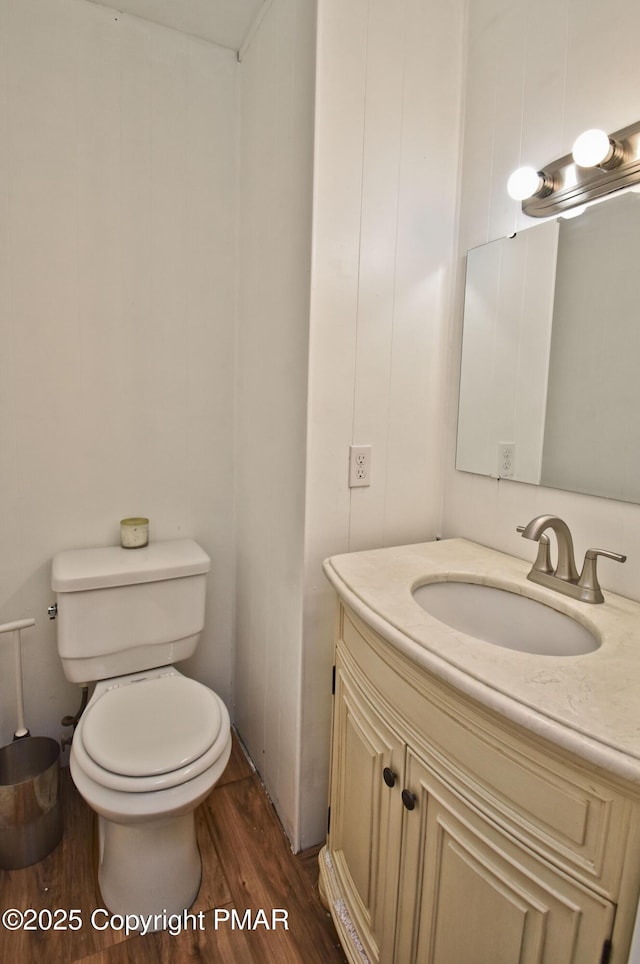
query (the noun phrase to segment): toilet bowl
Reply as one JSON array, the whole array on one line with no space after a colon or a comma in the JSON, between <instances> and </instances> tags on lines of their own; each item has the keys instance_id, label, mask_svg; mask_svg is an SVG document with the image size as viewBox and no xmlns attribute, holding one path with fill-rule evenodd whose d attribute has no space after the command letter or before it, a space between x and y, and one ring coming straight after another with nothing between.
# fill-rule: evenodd
<instances>
[{"instance_id":1,"label":"toilet bowl","mask_svg":"<svg viewBox=\"0 0 640 964\"><path fill-rule=\"evenodd\" d=\"M162 919L186 911L196 898L201 880L201 859L196 838L194 812L222 775L231 753L230 717L222 700L208 687L180 673L172 663L194 653L204 622L205 578L211 564L208 556L192 539L153 544L133 551L117 547L60 552L53 560L52 587L56 592L58 609L58 649L67 678L76 682L96 681L93 694L76 727L71 748L70 772L77 789L98 817L98 882L105 907L114 914Z\"/></svg>"},{"instance_id":2,"label":"toilet bowl","mask_svg":"<svg viewBox=\"0 0 640 964\"><path fill-rule=\"evenodd\" d=\"M99 682L77 728L71 748L70 771L77 789L98 816L99 861L98 880L103 900L112 913L143 916L179 913L190 906L197 895L201 876L201 861L195 837L194 811L210 792L227 765L231 749L230 721L225 705L214 692L169 666Z\"/></svg>"}]
</instances>

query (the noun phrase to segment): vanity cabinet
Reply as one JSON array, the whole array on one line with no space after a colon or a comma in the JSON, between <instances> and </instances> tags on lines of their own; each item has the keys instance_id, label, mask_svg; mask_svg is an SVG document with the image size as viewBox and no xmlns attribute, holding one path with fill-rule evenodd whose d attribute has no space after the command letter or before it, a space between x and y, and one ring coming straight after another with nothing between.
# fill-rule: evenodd
<instances>
[{"instance_id":1,"label":"vanity cabinet","mask_svg":"<svg viewBox=\"0 0 640 964\"><path fill-rule=\"evenodd\" d=\"M471 700L398 653L343 604L339 611L336 657L329 830L327 844L320 856L320 886L350 961L386 964L529 964L593 964L626 962L640 883L638 799L622 785Z\"/></svg>"}]
</instances>

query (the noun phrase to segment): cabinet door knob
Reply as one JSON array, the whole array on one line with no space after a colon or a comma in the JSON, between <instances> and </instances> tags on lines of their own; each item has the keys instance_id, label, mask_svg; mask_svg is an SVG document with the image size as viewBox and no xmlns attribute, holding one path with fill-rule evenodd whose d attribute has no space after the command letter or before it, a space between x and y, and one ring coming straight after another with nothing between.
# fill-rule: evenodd
<instances>
[{"instance_id":1,"label":"cabinet door knob","mask_svg":"<svg viewBox=\"0 0 640 964\"><path fill-rule=\"evenodd\" d=\"M383 778L386 785L391 788L394 787L396 781L397 775L388 767L383 768Z\"/></svg>"},{"instance_id":2,"label":"cabinet door knob","mask_svg":"<svg viewBox=\"0 0 640 964\"><path fill-rule=\"evenodd\" d=\"M407 810L411 811L415 809L416 801L416 796L407 789L403 789L402 794L402 800L403 804Z\"/></svg>"}]
</instances>

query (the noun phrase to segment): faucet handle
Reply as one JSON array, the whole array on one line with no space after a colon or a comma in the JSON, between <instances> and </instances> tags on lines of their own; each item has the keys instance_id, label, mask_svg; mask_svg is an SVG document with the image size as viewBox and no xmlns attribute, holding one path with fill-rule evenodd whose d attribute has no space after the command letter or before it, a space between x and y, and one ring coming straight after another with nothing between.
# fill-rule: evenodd
<instances>
[{"instance_id":1,"label":"faucet handle","mask_svg":"<svg viewBox=\"0 0 640 964\"><path fill-rule=\"evenodd\" d=\"M538 539L538 552L533 567L536 571L552 574L554 571L551 561L550 552L550 538L543 532ZM525 527L521 525L516 527L516 531L521 534L525 531Z\"/></svg>"},{"instance_id":2,"label":"faucet handle","mask_svg":"<svg viewBox=\"0 0 640 964\"><path fill-rule=\"evenodd\" d=\"M599 583L597 575L597 557L601 556L623 564L626 560L628 556L606 550L596 549L588 549L586 553L582 571L578 580L577 585L582 589L593 595L593 601L600 602L604 600Z\"/></svg>"},{"instance_id":3,"label":"faucet handle","mask_svg":"<svg viewBox=\"0 0 640 964\"><path fill-rule=\"evenodd\" d=\"M626 554L621 554L606 550L596 549L588 549L584 558L594 559L599 555L611 559L620 563L624 563L627 559Z\"/></svg>"}]
</instances>

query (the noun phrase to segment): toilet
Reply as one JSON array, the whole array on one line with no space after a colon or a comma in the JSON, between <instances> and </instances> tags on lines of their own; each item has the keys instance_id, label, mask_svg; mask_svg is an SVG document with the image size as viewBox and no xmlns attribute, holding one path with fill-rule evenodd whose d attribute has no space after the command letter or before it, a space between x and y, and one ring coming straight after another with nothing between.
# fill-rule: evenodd
<instances>
[{"instance_id":1,"label":"toilet","mask_svg":"<svg viewBox=\"0 0 640 964\"><path fill-rule=\"evenodd\" d=\"M195 833L195 809L208 795L226 767L231 751L230 719L224 703L211 689L179 672L173 664L194 654L204 623L206 579L211 560L195 541L186 539L152 543L140 549L109 547L64 551L53 557L52 585L57 601L58 650L66 677L73 682L96 685L74 733L70 759L71 776L79 792L98 816L98 879L104 905L114 914L164 917L185 911L197 897L201 876L201 860Z\"/></svg>"}]
</instances>

